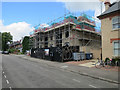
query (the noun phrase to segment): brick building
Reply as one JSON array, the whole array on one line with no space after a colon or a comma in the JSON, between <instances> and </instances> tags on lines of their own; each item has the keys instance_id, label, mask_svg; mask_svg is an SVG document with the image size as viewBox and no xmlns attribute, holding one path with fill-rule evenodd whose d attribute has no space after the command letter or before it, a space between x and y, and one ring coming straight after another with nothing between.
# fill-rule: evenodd
<instances>
[{"instance_id":1,"label":"brick building","mask_svg":"<svg viewBox=\"0 0 120 90\"><path fill-rule=\"evenodd\" d=\"M105 12L104 12L99 16L98 17L101 21L102 38L102 55L103 59L108 58L106 57L110 58L118 56L120 56L120 1L116 2L115 2L111 4L109 0L106 0L104 4L105 4Z\"/></svg>"}]
</instances>

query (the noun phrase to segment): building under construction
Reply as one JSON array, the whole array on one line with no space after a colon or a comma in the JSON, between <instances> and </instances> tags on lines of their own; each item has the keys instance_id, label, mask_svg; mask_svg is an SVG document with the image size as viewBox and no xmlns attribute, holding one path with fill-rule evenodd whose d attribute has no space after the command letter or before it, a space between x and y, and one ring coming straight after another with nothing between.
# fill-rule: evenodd
<instances>
[{"instance_id":1,"label":"building under construction","mask_svg":"<svg viewBox=\"0 0 120 90\"><path fill-rule=\"evenodd\" d=\"M63 16L49 23L47 27L40 27L40 25L36 26L34 31L31 35L30 45L31 47L31 56L34 57L45 59L54 60L60 61L73 60L74 54L75 53L81 53L84 57L80 59L86 59L85 56L85 54L89 53L94 56L91 58L96 58L100 57L101 51L101 34L97 32L96 31L96 26L95 21L94 19L90 17L85 14L82 14L78 17L76 17L70 14Z\"/></svg>"}]
</instances>

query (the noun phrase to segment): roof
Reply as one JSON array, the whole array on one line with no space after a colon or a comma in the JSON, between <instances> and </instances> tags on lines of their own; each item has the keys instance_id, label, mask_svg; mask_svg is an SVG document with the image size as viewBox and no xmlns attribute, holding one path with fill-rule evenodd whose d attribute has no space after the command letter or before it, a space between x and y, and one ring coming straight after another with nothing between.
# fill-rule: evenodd
<instances>
[{"instance_id":1,"label":"roof","mask_svg":"<svg viewBox=\"0 0 120 90\"><path fill-rule=\"evenodd\" d=\"M21 45L21 42L19 41L15 41L17 42L13 42L12 44L9 45L12 46Z\"/></svg>"},{"instance_id":2,"label":"roof","mask_svg":"<svg viewBox=\"0 0 120 90\"><path fill-rule=\"evenodd\" d=\"M120 1L119 1L117 2L112 3L108 9L109 10L107 10L104 12L99 16L97 17L100 18L111 13L115 12L120 11Z\"/></svg>"}]
</instances>

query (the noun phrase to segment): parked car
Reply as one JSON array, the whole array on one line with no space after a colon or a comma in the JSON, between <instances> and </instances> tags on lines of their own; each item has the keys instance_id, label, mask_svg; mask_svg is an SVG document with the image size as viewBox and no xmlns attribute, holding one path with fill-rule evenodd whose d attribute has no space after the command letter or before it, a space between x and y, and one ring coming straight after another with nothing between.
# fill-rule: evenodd
<instances>
[{"instance_id":1,"label":"parked car","mask_svg":"<svg viewBox=\"0 0 120 90\"><path fill-rule=\"evenodd\" d=\"M0 51L0 53L1 55L3 51Z\"/></svg>"},{"instance_id":2,"label":"parked car","mask_svg":"<svg viewBox=\"0 0 120 90\"><path fill-rule=\"evenodd\" d=\"M9 51L3 51L2 54L9 54Z\"/></svg>"},{"instance_id":3,"label":"parked car","mask_svg":"<svg viewBox=\"0 0 120 90\"><path fill-rule=\"evenodd\" d=\"M4 51L2 51L2 54L4 54Z\"/></svg>"}]
</instances>

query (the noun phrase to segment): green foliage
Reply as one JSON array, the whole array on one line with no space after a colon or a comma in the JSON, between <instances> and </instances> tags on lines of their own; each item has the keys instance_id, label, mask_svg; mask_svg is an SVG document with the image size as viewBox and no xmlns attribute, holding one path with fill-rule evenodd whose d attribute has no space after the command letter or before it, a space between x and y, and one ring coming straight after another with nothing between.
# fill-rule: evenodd
<instances>
[{"instance_id":1,"label":"green foliage","mask_svg":"<svg viewBox=\"0 0 120 90\"><path fill-rule=\"evenodd\" d=\"M105 62L110 61L110 60L111 59L107 58L106 57Z\"/></svg>"},{"instance_id":2,"label":"green foliage","mask_svg":"<svg viewBox=\"0 0 120 90\"><path fill-rule=\"evenodd\" d=\"M120 67L120 56L116 56L118 57L113 57L112 59L112 63L116 64L117 61Z\"/></svg>"},{"instance_id":3,"label":"green foliage","mask_svg":"<svg viewBox=\"0 0 120 90\"><path fill-rule=\"evenodd\" d=\"M25 51L30 49L29 46L29 41L30 37L29 36L25 36L22 43L23 48L22 51L23 53L27 52Z\"/></svg>"},{"instance_id":4,"label":"green foliage","mask_svg":"<svg viewBox=\"0 0 120 90\"><path fill-rule=\"evenodd\" d=\"M9 49L10 54L11 53L14 53L16 51L13 47L12 49Z\"/></svg>"},{"instance_id":5,"label":"green foliage","mask_svg":"<svg viewBox=\"0 0 120 90\"><path fill-rule=\"evenodd\" d=\"M10 42L12 42L12 38L13 38L11 34L9 33L11 32L3 32L2 35L2 50L5 51L9 48L8 42L12 43Z\"/></svg>"},{"instance_id":6,"label":"green foliage","mask_svg":"<svg viewBox=\"0 0 120 90\"><path fill-rule=\"evenodd\" d=\"M118 57L113 57L112 60L119 61L120 61L120 56L116 56Z\"/></svg>"},{"instance_id":7,"label":"green foliage","mask_svg":"<svg viewBox=\"0 0 120 90\"><path fill-rule=\"evenodd\" d=\"M20 55L25 53L20 52L16 54Z\"/></svg>"}]
</instances>

